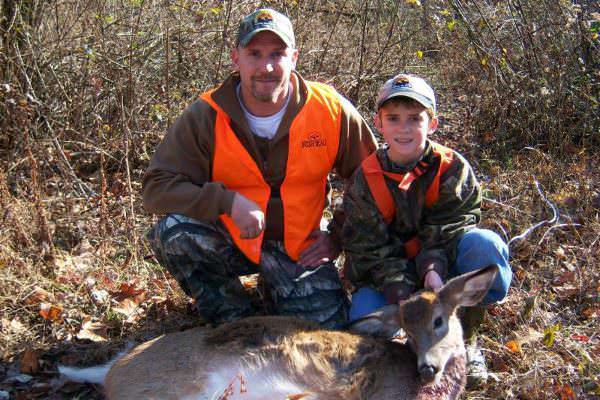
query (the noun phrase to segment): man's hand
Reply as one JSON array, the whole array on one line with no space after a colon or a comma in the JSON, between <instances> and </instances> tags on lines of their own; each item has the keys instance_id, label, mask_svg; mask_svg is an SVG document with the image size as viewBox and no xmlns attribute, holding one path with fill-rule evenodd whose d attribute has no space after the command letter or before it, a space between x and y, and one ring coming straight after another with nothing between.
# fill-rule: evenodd
<instances>
[{"instance_id":1,"label":"man's hand","mask_svg":"<svg viewBox=\"0 0 600 400\"><path fill-rule=\"evenodd\" d=\"M430 270L425 276L424 281L424 287L427 289L437 289L441 287L443 283L441 278L439 274L434 270Z\"/></svg>"},{"instance_id":2,"label":"man's hand","mask_svg":"<svg viewBox=\"0 0 600 400\"><path fill-rule=\"evenodd\" d=\"M265 218L264 213L256 203L248 199L244 196L236 192L233 202L231 212L231 217L240 230L240 237L243 239L249 239L256 238L265 229Z\"/></svg>"},{"instance_id":3,"label":"man's hand","mask_svg":"<svg viewBox=\"0 0 600 400\"><path fill-rule=\"evenodd\" d=\"M319 230L315 230L310 234L309 238L313 238L317 240L313 243L301 253L298 263L300 265L307 268L314 268L326 262L335 260L341 251L336 244L332 241L327 232Z\"/></svg>"}]
</instances>

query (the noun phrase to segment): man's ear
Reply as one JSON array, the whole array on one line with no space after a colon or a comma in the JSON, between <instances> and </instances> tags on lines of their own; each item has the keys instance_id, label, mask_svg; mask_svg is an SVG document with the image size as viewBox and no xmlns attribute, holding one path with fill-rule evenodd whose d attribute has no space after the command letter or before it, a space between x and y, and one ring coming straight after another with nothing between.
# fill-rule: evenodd
<instances>
[{"instance_id":1,"label":"man's ear","mask_svg":"<svg viewBox=\"0 0 600 400\"><path fill-rule=\"evenodd\" d=\"M298 49L292 49L292 53L291 57L292 61L292 69L295 69L296 67L297 61L299 56L299 52Z\"/></svg>"},{"instance_id":2,"label":"man's ear","mask_svg":"<svg viewBox=\"0 0 600 400\"><path fill-rule=\"evenodd\" d=\"M438 125L438 121L439 122L437 117L433 117L430 122L429 125L429 132L427 133L431 134L434 133L437 129Z\"/></svg>"},{"instance_id":3,"label":"man's ear","mask_svg":"<svg viewBox=\"0 0 600 400\"><path fill-rule=\"evenodd\" d=\"M235 47L231 49L230 54L231 61L235 71L238 71L239 69L239 51L237 47Z\"/></svg>"}]
</instances>

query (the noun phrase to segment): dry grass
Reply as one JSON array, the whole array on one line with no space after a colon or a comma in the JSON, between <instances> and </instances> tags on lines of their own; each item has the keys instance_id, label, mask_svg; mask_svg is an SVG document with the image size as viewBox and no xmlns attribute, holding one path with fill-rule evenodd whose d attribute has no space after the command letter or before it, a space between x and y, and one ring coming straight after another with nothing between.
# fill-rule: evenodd
<instances>
[{"instance_id":1,"label":"dry grass","mask_svg":"<svg viewBox=\"0 0 600 400\"><path fill-rule=\"evenodd\" d=\"M274 6L292 17L301 53L299 69L306 77L332 83L370 119L376 87L400 70L427 77L438 91L442 125L435 138L462 151L475 166L485 189L484 225L511 237L552 214L532 182L536 178L560 211L559 226L543 226L513 249L514 284L506 302L493 308L481 339L496 380L466 394L466 398L596 398L600 396L599 368L600 271L597 254L600 246L600 169L597 165L600 85L597 5L592 1L573 5L562 0L525 3L517 0L489 2L400 1L207 1L45 2L30 0L3 3L0 104L0 353L0 388L15 398L101 398L92 387L56 385L56 362L90 364L105 360L128 340L140 340L199 323L187 310L187 301L173 280L154 262L143 236L154 220L140 208L140 177L165 128L197 94L219 82L230 70L227 52L239 18L260 4ZM26 383L15 383L19 370L34 377Z\"/></svg>"}]
</instances>

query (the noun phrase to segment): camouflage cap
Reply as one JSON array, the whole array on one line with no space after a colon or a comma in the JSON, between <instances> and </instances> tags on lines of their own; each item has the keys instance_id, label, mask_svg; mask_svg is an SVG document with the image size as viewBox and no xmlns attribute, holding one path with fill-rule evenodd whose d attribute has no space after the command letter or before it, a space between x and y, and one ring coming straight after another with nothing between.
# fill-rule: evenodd
<instances>
[{"instance_id":1,"label":"camouflage cap","mask_svg":"<svg viewBox=\"0 0 600 400\"><path fill-rule=\"evenodd\" d=\"M270 31L278 35L287 46L291 48L295 48L295 39L292 25L289 19L284 15L274 10L265 8L259 9L248 15L241 21L236 42L237 46L245 47L250 41L255 34L264 31Z\"/></svg>"},{"instance_id":2,"label":"camouflage cap","mask_svg":"<svg viewBox=\"0 0 600 400\"><path fill-rule=\"evenodd\" d=\"M395 97L408 97L417 101L427 108L431 108L435 114L436 110L436 101L433 89L421 78L405 74L399 74L388 80L382 87L379 92L377 99L377 110L388 100Z\"/></svg>"}]
</instances>

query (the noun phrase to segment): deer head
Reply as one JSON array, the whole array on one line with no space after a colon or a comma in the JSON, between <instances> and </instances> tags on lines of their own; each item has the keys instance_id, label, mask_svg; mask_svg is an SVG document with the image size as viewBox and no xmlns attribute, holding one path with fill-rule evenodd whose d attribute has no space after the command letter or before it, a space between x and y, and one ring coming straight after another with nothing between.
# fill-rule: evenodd
<instances>
[{"instance_id":1,"label":"deer head","mask_svg":"<svg viewBox=\"0 0 600 400\"><path fill-rule=\"evenodd\" d=\"M472 306L478 304L483 298L489 289L494 279L498 269L494 264L485 268L453 278L440 288L434 291L425 290L417 293L410 298L395 305L389 305L353 323L351 329L359 332L387 336L401 328L405 331L410 345L417 356L418 360L417 370L423 383L438 382L449 360L455 356L464 355L463 331L455 312L459 306Z\"/></svg>"}]
</instances>

